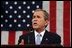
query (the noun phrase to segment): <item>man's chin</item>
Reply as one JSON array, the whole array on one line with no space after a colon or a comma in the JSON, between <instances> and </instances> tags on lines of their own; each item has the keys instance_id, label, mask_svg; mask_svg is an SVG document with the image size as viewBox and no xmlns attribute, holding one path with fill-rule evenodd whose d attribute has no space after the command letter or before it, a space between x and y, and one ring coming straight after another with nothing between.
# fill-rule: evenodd
<instances>
[{"instance_id":1,"label":"man's chin","mask_svg":"<svg viewBox=\"0 0 72 48\"><path fill-rule=\"evenodd\" d=\"M39 29L37 27L33 27L33 29L36 29L34 30Z\"/></svg>"}]
</instances>

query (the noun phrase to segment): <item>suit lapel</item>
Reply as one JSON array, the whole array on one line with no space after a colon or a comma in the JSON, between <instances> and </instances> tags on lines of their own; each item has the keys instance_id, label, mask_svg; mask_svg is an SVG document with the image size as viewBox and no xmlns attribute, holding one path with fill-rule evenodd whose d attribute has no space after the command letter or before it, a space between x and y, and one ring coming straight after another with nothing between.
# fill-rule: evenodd
<instances>
[{"instance_id":1,"label":"suit lapel","mask_svg":"<svg viewBox=\"0 0 72 48\"><path fill-rule=\"evenodd\" d=\"M35 44L35 36L33 31L29 36L30 36L30 44Z\"/></svg>"},{"instance_id":2,"label":"suit lapel","mask_svg":"<svg viewBox=\"0 0 72 48\"><path fill-rule=\"evenodd\" d=\"M48 31L46 30L42 39L41 45L42 44L47 44L48 42L48 34L47 36Z\"/></svg>"}]
</instances>

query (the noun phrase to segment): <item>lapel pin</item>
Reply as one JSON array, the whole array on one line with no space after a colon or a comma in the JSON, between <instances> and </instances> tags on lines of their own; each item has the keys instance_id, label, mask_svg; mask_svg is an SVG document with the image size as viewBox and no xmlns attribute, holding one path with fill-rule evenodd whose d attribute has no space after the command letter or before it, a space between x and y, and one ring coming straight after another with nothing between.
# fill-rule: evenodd
<instances>
[{"instance_id":1,"label":"lapel pin","mask_svg":"<svg viewBox=\"0 0 72 48\"><path fill-rule=\"evenodd\" d=\"M48 40L47 37L46 40Z\"/></svg>"}]
</instances>

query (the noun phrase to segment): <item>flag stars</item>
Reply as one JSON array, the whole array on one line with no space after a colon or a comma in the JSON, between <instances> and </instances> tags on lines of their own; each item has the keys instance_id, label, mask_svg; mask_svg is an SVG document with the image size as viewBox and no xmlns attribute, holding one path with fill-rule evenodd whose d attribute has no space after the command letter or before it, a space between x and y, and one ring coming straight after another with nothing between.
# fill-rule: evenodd
<instances>
[{"instance_id":1,"label":"flag stars","mask_svg":"<svg viewBox=\"0 0 72 48\"><path fill-rule=\"evenodd\" d=\"M21 18L21 15L18 15L18 18Z\"/></svg>"},{"instance_id":2,"label":"flag stars","mask_svg":"<svg viewBox=\"0 0 72 48\"><path fill-rule=\"evenodd\" d=\"M5 18L5 22L8 22L7 18L6 20Z\"/></svg>"},{"instance_id":3,"label":"flag stars","mask_svg":"<svg viewBox=\"0 0 72 48\"><path fill-rule=\"evenodd\" d=\"M3 15L1 15L1 18L3 18Z\"/></svg>"},{"instance_id":4,"label":"flag stars","mask_svg":"<svg viewBox=\"0 0 72 48\"><path fill-rule=\"evenodd\" d=\"M11 29L14 30L12 29L16 30L20 30L29 28L31 24L31 21L32 17L31 16L33 12L34 14L34 10L41 7L42 9L42 6L39 6L43 4L41 2L43 1L38 2L34 1L19 1L21 2L17 1L5 1L1 3L3 3L3 7L4 11L2 15L1 13L1 17L2 21L1 26L2 28L0 29L5 30L9 30L9 27L11 31ZM7 27L7 28L6 29L6 27ZM14 29L14 27L15 27L15 28Z\"/></svg>"},{"instance_id":5,"label":"flag stars","mask_svg":"<svg viewBox=\"0 0 72 48\"><path fill-rule=\"evenodd\" d=\"M17 1L15 1L14 4L17 5Z\"/></svg>"},{"instance_id":6,"label":"flag stars","mask_svg":"<svg viewBox=\"0 0 72 48\"><path fill-rule=\"evenodd\" d=\"M8 1L6 1L5 3L7 6L8 2Z\"/></svg>"},{"instance_id":7,"label":"flag stars","mask_svg":"<svg viewBox=\"0 0 72 48\"><path fill-rule=\"evenodd\" d=\"M23 13L26 13L25 9L24 11L23 9Z\"/></svg>"},{"instance_id":8,"label":"flag stars","mask_svg":"<svg viewBox=\"0 0 72 48\"><path fill-rule=\"evenodd\" d=\"M9 18L12 18L12 15L10 15Z\"/></svg>"},{"instance_id":9,"label":"flag stars","mask_svg":"<svg viewBox=\"0 0 72 48\"><path fill-rule=\"evenodd\" d=\"M24 20L23 18L22 22L26 22L25 18Z\"/></svg>"},{"instance_id":10,"label":"flag stars","mask_svg":"<svg viewBox=\"0 0 72 48\"><path fill-rule=\"evenodd\" d=\"M34 10L32 10L32 13L34 13Z\"/></svg>"},{"instance_id":11,"label":"flag stars","mask_svg":"<svg viewBox=\"0 0 72 48\"><path fill-rule=\"evenodd\" d=\"M14 19L14 23L18 22L16 21L18 20Z\"/></svg>"},{"instance_id":12,"label":"flag stars","mask_svg":"<svg viewBox=\"0 0 72 48\"><path fill-rule=\"evenodd\" d=\"M37 5L36 8L39 8L39 5Z\"/></svg>"},{"instance_id":13,"label":"flag stars","mask_svg":"<svg viewBox=\"0 0 72 48\"><path fill-rule=\"evenodd\" d=\"M21 6L18 6L19 9L21 9Z\"/></svg>"},{"instance_id":14,"label":"flag stars","mask_svg":"<svg viewBox=\"0 0 72 48\"><path fill-rule=\"evenodd\" d=\"M29 25L31 24L27 24L27 27L31 26Z\"/></svg>"},{"instance_id":15,"label":"flag stars","mask_svg":"<svg viewBox=\"0 0 72 48\"><path fill-rule=\"evenodd\" d=\"M7 9L5 12L6 13L8 13Z\"/></svg>"},{"instance_id":16,"label":"flag stars","mask_svg":"<svg viewBox=\"0 0 72 48\"><path fill-rule=\"evenodd\" d=\"M8 8L13 9L13 7L11 6Z\"/></svg>"},{"instance_id":17,"label":"flag stars","mask_svg":"<svg viewBox=\"0 0 72 48\"><path fill-rule=\"evenodd\" d=\"M32 1L32 4L35 4L35 1Z\"/></svg>"},{"instance_id":18,"label":"flag stars","mask_svg":"<svg viewBox=\"0 0 72 48\"><path fill-rule=\"evenodd\" d=\"M14 13L16 14L17 12L15 9Z\"/></svg>"},{"instance_id":19,"label":"flag stars","mask_svg":"<svg viewBox=\"0 0 72 48\"><path fill-rule=\"evenodd\" d=\"M23 4L25 5L26 3L24 0Z\"/></svg>"},{"instance_id":20,"label":"flag stars","mask_svg":"<svg viewBox=\"0 0 72 48\"><path fill-rule=\"evenodd\" d=\"M30 18L30 15L27 15L27 18Z\"/></svg>"},{"instance_id":21,"label":"flag stars","mask_svg":"<svg viewBox=\"0 0 72 48\"><path fill-rule=\"evenodd\" d=\"M3 27L3 24L1 24L1 27Z\"/></svg>"},{"instance_id":22,"label":"flag stars","mask_svg":"<svg viewBox=\"0 0 72 48\"><path fill-rule=\"evenodd\" d=\"M12 27L12 24L9 24L9 27Z\"/></svg>"},{"instance_id":23,"label":"flag stars","mask_svg":"<svg viewBox=\"0 0 72 48\"><path fill-rule=\"evenodd\" d=\"M18 27L21 27L21 24L18 24Z\"/></svg>"},{"instance_id":24,"label":"flag stars","mask_svg":"<svg viewBox=\"0 0 72 48\"><path fill-rule=\"evenodd\" d=\"M30 9L30 6L27 6L27 9Z\"/></svg>"}]
</instances>

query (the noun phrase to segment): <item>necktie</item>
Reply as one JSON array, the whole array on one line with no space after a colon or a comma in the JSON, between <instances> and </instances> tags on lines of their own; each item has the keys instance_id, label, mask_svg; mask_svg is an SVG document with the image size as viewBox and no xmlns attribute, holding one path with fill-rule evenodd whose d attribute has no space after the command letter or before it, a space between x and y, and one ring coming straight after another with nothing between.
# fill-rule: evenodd
<instances>
[{"instance_id":1,"label":"necktie","mask_svg":"<svg viewBox=\"0 0 72 48\"><path fill-rule=\"evenodd\" d=\"M40 37L41 39L41 34L37 34L36 38L37 36L36 41L36 45L40 45L41 42Z\"/></svg>"}]
</instances>

